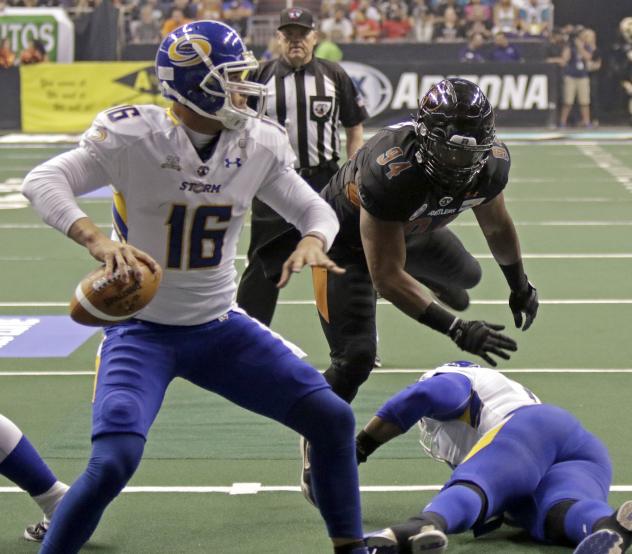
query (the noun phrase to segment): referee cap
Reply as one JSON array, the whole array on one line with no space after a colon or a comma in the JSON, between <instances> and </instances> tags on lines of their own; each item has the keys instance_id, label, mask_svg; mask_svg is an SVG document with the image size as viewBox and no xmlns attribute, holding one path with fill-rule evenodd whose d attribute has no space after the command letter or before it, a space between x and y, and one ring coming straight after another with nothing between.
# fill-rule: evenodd
<instances>
[{"instance_id":1,"label":"referee cap","mask_svg":"<svg viewBox=\"0 0 632 554\"><path fill-rule=\"evenodd\" d=\"M280 22L278 30L291 25L294 25L310 29L315 29L315 25L313 15L311 11L305 8L297 7L291 7L283 10L280 15Z\"/></svg>"}]
</instances>

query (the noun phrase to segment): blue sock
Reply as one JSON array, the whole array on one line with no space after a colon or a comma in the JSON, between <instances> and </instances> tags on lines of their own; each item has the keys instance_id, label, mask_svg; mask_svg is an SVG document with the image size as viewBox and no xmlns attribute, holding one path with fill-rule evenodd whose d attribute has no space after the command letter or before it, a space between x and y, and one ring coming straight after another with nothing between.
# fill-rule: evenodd
<instances>
[{"instance_id":1,"label":"blue sock","mask_svg":"<svg viewBox=\"0 0 632 554\"><path fill-rule=\"evenodd\" d=\"M446 533L459 533L470 529L478 519L482 506L482 500L480 496L470 488L456 484L443 490L424 508L423 512L432 512L441 515L447 524Z\"/></svg>"},{"instance_id":2,"label":"blue sock","mask_svg":"<svg viewBox=\"0 0 632 554\"><path fill-rule=\"evenodd\" d=\"M598 500L579 500L570 507L564 520L564 529L567 537L576 544L582 541L585 537L593 532L593 527L596 522L601 519L612 515L614 511L609 505L602 501Z\"/></svg>"},{"instance_id":3,"label":"blue sock","mask_svg":"<svg viewBox=\"0 0 632 554\"><path fill-rule=\"evenodd\" d=\"M32 496L37 496L48 491L57 480L55 476L26 437L27 436L23 436L11 452L0 464L0 473L16 484L22 489L26 491Z\"/></svg>"},{"instance_id":4,"label":"blue sock","mask_svg":"<svg viewBox=\"0 0 632 554\"><path fill-rule=\"evenodd\" d=\"M94 439L92 453L86 470L70 488L56 510L54 518L40 550L39 554L76 554L94 531L106 507L120 492L136 470L141 458L145 442L142 436L135 434L111 434L100 436Z\"/></svg>"},{"instance_id":5,"label":"blue sock","mask_svg":"<svg viewBox=\"0 0 632 554\"><path fill-rule=\"evenodd\" d=\"M288 416L286 424L301 434L310 442L311 453L310 457L312 484L319 509L326 523L330 537L362 539L362 530L359 485L355 448L355 423L351 407L330 389L322 389L311 394L299 401Z\"/></svg>"}]
</instances>

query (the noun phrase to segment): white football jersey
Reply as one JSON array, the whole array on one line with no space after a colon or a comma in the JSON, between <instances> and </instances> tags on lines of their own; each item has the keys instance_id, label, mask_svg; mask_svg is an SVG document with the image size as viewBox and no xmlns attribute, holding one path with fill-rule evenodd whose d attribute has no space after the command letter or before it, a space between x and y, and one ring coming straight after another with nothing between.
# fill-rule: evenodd
<instances>
[{"instance_id":1,"label":"white football jersey","mask_svg":"<svg viewBox=\"0 0 632 554\"><path fill-rule=\"evenodd\" d=\"M222 130L210 161L203 161L180 124L167 109L149 105L116 107L99 114L91 127L83 136L80 144L104 169L114 190L113 223L119 238L150 254L163 267L163 280L155 298L137 317L144 320L174 325L195 325L215 319L228 311L234 303L236 272L234 265L238 240L246 214L256 193L282 177L286 178L295 158L283 129L269 120L249 119L245 131Z\"/></svg>"},{"instance_id":2,"label":"white football jersey","mask_svg":"<svg viewBox=\"0 0 632 554\"><path fill-rule=\"evenodd\" d=\"M419 423L421 434L421 444L428 454L435 458L446 461L453 466L458 466L481 437L500 424L516 409L525 406L541 403L539 399L527 388L494 370L476 366L444 365L426 373L419 380L425 380L439 373L458 373L467 377L472 385L471 398L467 409L457 420L441 421L426 417L422 418Z\"/></svg>"}]
</instances>

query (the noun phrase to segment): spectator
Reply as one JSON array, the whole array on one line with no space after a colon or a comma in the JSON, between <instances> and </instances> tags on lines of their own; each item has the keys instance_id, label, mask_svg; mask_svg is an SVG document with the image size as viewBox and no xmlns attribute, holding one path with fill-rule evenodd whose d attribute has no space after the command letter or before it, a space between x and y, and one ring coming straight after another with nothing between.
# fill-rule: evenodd
<instances>
[{"instance_id":1,"label":"spectator","mask_svg":"<svg viewBox=\"0 0 632 554\"><path fill-rule=\"evenodd\" d=\"M7 68L11 67L15 65L16 57L15 53L11 50L10 42L8 38L4 38L0 44L0 68Z\"/></svg>"},{"instance_id":2,"label":"spectator","mask_svg":"<svg viewBox=\"0 0 632 554\"><path fill-rule=\"evenodd\" d=\"M482 51L485 43L483 35L479 33L475 33L470 36L468 43L464 49L459 53L459 62L476 63L484 62L486 61Z\"/></svg>"},{"instance_id":3,"label":"spectator","mask_svg":"<svg viewBox=\"0 0 632 554\"><path fill-rule=\"evenodd\" d=\"M445 17L445 12L449 9L453 9L456 13L459 19L462 20L464 15L464 11L462 6L457 3L457 0L441 0L441 2L437 5L435 9L435 13L439 22L443 21Z\"/></svg>"},{"instance_id":4,"label":"spectator","mask_svg":"<svg viewBox=\"0 0 632 554\"><path fill-rule=\"evenodd\" d=\"M153 7L149 4L144 4L140 10L140 20L130 22L130 42L136 44L156 44L160 42L161 38L161 26L159 21L155 16Z\"/></svg>"},{"instance_id":5,"label":"spectator","mask_svg":"<svg viewBox=\"0 0 632 554\"><path fill-rule=\"evenodd\" d=\"M551 27L552 15L552 6L548 0L526 0L519 13L520 21L520 29L524 34L534 36L548 36Z\"/></svg>"},{"instance_id":6,"label":"spectator","mask_svg":"<svg viewBox=\"0 0 632 554\"><path fill-rule=\"evenodd\" d=\"M234 29L246 40L248 35L249 27L249 20L254 12L254 4L249 0L230 0L223 3L223 21Z\"/></svg>"},{"instance_id":7,"label":"spectator","mask_svg":"<svg viewBox=\"0 0 632 554\"><path fill-rule=\"evenodd\" d=\"M488 30L491 28L492 17L492 11L490 6L484 4L479 0L470 0L469 4L464 9L464 15L466 27L468 35L479 30L481 26Z\"/></svg>"},{"instance_id":8,"label":"spectator","mask_svg":"<svg viewBox=\"0 0 632 554\"><path fill-rule=\"evenodd\" d=\"M381 32L380 25L377 21L368 17L364 8L361 8L354 13L355 40L359 42L375 42L379 37Z\"/></svg>"},{"instance_id":9,"label":"spectator","mask_svg":"<svg viewBox=\"0 0 632 554\"><path fill-rule=\"evenodd\" d=\"M580 33L580 38L583 42L587 51L591 54L591 58L587 63L587 67L589 75L590 87L590 100L592 123L595 126L599 124L600 112L599 89L599 81L598 76L602 66L602 57L601 52L597 46L595 31L586 27Z\"/></svg>"},{"instance_id":10,"label":"spectator","mask_svg":"<svg viewBox=\"0 0 632 554\"><path fill-rule=\"evenodd\" d=\"M629 118L629 123L632 124L632 17L627 17L622 19L619 25L620 35L620 40L614 46L614 73L622 86L627 102Z\"/></svg>"},{"instance_id":11,"label":"spectator","mask_svg":"<svg viewBox=\"0 0 632 554\"><path fill-rule=\"evenodd\" d=\"M318 39L318 44L314 51L314 57L321 59L328 60L332 62L338 62L342 60L343 56L343 52L337 44L321 31L317 31Z\"/></svg>"},{"instance_id":12,"label":"spectator","mask_svg":"<svg viewBox=\"0 0 632 554\"><path fill-rule=\"evenodd\" d=\"M399 0L389 0L380 4L380 11L382 15L382 20L397 20L402 17L406 17L408 14L408 6L405 1Z\"/></svg>"},{"instance_id":13,"label":"spectator","mask_svg":"<svg viewBox=\"0 0 632 554\"><path fill-rule=\"evenodd\" d=\"M563 103L560 116L560 127L566 127L571 109L576 100L579 106L581 124L585 127L590 127L591 123L590 116L590 83L588 66L592 59L592 53L581 37L579 32L576 28L569 36L569 41L563 51L562 56L565 63L564 68L564 82Z\"/></svg>"},{"instance_id":14,"label":"spectator","mask_svg":"<svg viewBox=\"0 0 632 554\"><path fill-rule=\"evenodd\" d=\"M197 16L197 4L189 0L173 0L173 8L178 8L182 10L184 17L191 20L195 20Z\"/></svg>"},{"instance_id":15,"label":"spectator","mask_svg":"<svg viewBox=\"0 0 632 554\"><path fill-rule=\"evenodd\" d=\"M510 44L508 39L505 33L497 32L494 37L494 44L489 55L489 61L498 62L510 62L523 61L519 52L514 46Z\"/></svg>"},{"instance_id":16,"label":"spectator","mask_svg":"<svg viewBox=\"0 0 632 554\"><path fill-rule=\"evenodd\" d=\"M27 48L20 53L19 62L20 65L34 64L48 61L48 57L44 45L42 41L38 39L33 39L29 41Z\"/></svg>"},{"instance_id":17,"label":"spectator","mask_svg":"<svg viewBox=\"0 0 632 554\"><path fill-rule=\"evenodd\" d=\"M432 39L434 24L434 15L428 0L415 0L412 9L412 15L414 30L415 40L419 42L430 42Z\"/></svg>"},{"instance_id":18,"label":"spectator","mask_svg":"<svg viewBox=\"0 0 632 554\"><path fill-rule=\"evenodd\" d=\"M565 64L562 54L567 42L567 36L560 28L554 28L551 32L546 49L546 56L545 61L549 63L553 63L563 67Z\"/></svg>"},{"instance_id":19,"label":"spectator","mask_svg":"<svg viewBox=\"0 0 632 554\"><path fill-rule=\"evenodd\" d=\"M353 25L349 19L346 16L344 8L339 4L335 9L333 17L327 18L321 22L321 31L330 39L335 42L342 43L350 42L354 33Z\"/></svg>"},{"instance_id":20,"label":"spectator","mask_svg":"<svg viewBox=\"0 0 632 554\"><path fill-rule=\"evenodd\" d=\"M203 20L210 20L223 21L222 0L200 0L197 6L198 19Z\"/></svg>"},{"instance_id":21,"label":"spectator","mask_svg":"<svg viewBox=\"0 0 632 554\"><path fill-rule=\"evenodd\" d=\"M492 31L496 33L500 32L515 36L518 32L519 16L519 10L513 5L512 0L498 0L493 11L493 21L494 25Z\"/></svg>"},{"instance_id":22,"label":"spectator","mask_svg":"<svg viewBox=\"0 0 632 554\"><path fill-rule=\"evenodd\" d=\"M457 14L456 10L449 6L445 11L443 17L443 22L435 25L433 37L433 41L444 42L449 42L461 40L464 36L464 31Z\"/></svg>"},{"instance_id":23,"label":"spectator","mask_svg":"<svg viewBox=\"0 0 632 554\"><path fill-rule=\"evenodd\" d=\"M381 14L377 7L373 4L371 0L360 0L358 1L354 0L349 4L350 10L350 18L353 23L355 23L355 14L359 11L363 10L367 18L375 21L379 24L381 20Z\"/></svg>"},{"instance_id":24,"label":"spectator","mask_svg":"<svg viewBox=\"0 0 632 554\"><path fill-rule=\"evenodd\" d=\"M179 27L187 23L193 22L192 20L185 17L183 11L179 8L173 8L171 11L171 16L164 21L161 31L162 36L165 37L174 30Z\"/></svg>"},{"instance_id":25,"label":"spectator","mask_svg":"<svg viewBox=\"0 0 632 554\"><path fill-rule=\"evenodd\" d=\"M389 40L401 40L406 38L410 35L412 28L411 18L406 15L406 9L401 6L398 8L388 10L388 17L385 16L382 25L382 38Z\"/></svg>"}]
</instances>

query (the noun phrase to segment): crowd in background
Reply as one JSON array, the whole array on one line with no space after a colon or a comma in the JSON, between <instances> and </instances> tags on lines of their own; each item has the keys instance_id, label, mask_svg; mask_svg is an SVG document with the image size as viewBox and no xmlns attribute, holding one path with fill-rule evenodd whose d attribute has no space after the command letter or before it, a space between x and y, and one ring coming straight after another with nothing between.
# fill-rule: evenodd
<instances>
[{"instance_id":1,"label":"crowd in background","mask_svg":"<svg viewBox=\"0 0 632 554\"><path fill-rule=\"evenodd\" d=\"M602 68L602 57L594 30L570 24L560 28L553 25L554 14L552 0L324 0L315 4L320 9L319 24L320 45L318 55L339 60L342 54L338 45L353 42L376 43L411 42L458 43L463 45L458 52L458 60L465 63L530 61L521 48L525 42L539 42L547 47L546 61L560 65L562 76L559 96L560 126L567 126L571 106L578 105L579 118L574 122L586 127L597 124L599 119L598 74ZM122 15L122 33L126 44L156 44L167 34L182 24L201 19L221 20L236 29L247 42L251 42L253 23L265 4L270 4L272 0L105 0L113 3ZM623 95L630 98L630 113L632 118L632 17L627 17L621 23L608 73L618 82ZM47 54L40 40L31 40L28 47L17 54L11 51L9 42L0 35L0 68L47 61ZM104 0L0 0L0 14L5 6L37 7L42 6L60 6L65 8L72 18L78 18L99 6ZM263 56L275 56L276 40L273 35Z\"/></svg>"},{"instance_id":2,"label":"crowd in background","mask_svg":"<svg viewBox=\"0 0 632 554\"><path fill-rule=\"evenodd\" d=\"M423 42L464 40L474 33L479 33L486 39L491 39L498 31L510 36L540 37L549 35L552 28L553 10L551 0L325 0L320 3L320 29L329 39L339 43L409 40ZM156 43L163 36L181 24L198 19L211 19L222 20L235 28L243 37L248 37L251 17L258 12L258 5L266 0L113 0L114 4L125 13L130 43ZM89 10L103 0L4 0L8 6L63 6L73 16Z\"/></svg>"}]
</instances>

